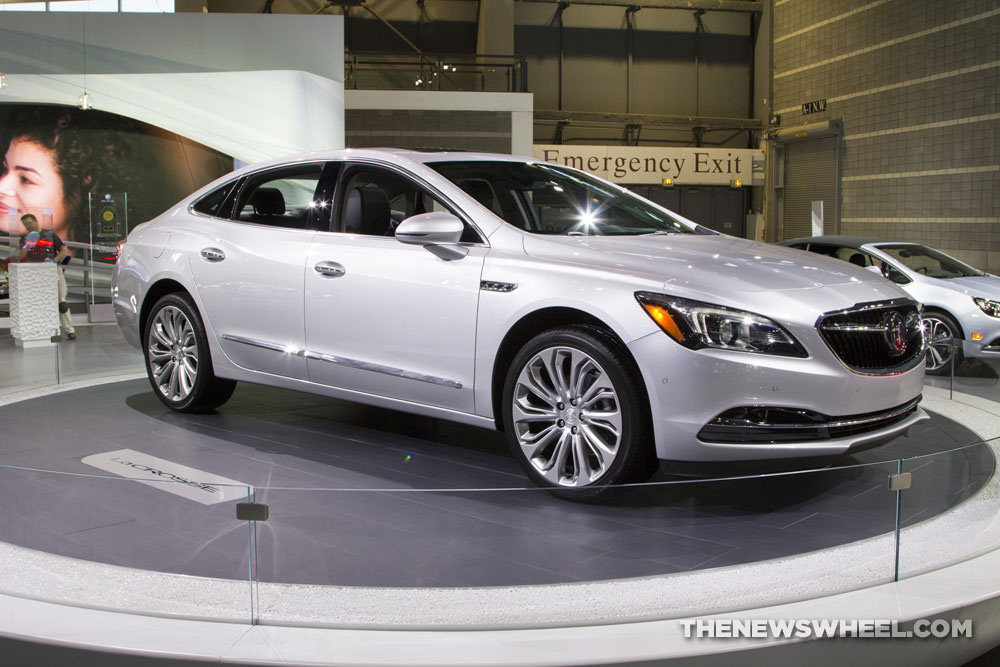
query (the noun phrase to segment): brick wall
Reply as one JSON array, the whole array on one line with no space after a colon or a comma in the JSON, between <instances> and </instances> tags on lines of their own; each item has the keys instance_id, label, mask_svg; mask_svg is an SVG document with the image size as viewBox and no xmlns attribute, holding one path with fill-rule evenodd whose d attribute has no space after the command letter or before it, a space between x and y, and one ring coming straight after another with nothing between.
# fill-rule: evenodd
<instances>
[{"instance_id":1,"label":"brick wall","mask_svg":"<svg viewBox=\"0 0 1000 667\"><path fill-rule=\"evenodd\" d=\"M1000 272L1000 0L837 0L774 0L774 34L773 107L784 125L835 118L843 119L841 231L845 234L867 235L927 243L987 271ZM801 117L801 103L826 98L827 111Z\"/></svg>"}]
</instances>

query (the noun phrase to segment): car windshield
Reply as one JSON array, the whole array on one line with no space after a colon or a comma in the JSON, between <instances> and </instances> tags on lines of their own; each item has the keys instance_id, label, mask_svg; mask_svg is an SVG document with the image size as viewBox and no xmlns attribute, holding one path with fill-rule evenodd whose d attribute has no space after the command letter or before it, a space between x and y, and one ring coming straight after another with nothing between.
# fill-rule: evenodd
<instances>
[{"instance_id":1,"label":"car windshield","mask_svg":"<svg viewBox=\"0 0 1000 667\"><path fill-rule=\"evenodd\" d=\"M635 235L659 233L697 233L690 226L647 201L586 174L543 163L466 161L431 163L427 165L447 178L501 218L521 229L532 233L558 235Z\"/></svg>"},{"instance_id":2,"label":"car windshield","mask_svg":"<svg viewBox=\"0 0 1000 667\"><path fill-rule=\"evenodd\" d=\"M986 275L982 272L938 251L921 245L909 244L877 245L880 250L915 272L935 278L947 279L951 278L981 276Z\"/></svg>"}]
</instances>

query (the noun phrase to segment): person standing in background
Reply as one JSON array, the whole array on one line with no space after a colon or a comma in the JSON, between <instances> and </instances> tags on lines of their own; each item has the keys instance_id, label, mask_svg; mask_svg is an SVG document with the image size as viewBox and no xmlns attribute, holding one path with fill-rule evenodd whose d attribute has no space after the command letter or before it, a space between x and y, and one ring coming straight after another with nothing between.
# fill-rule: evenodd
<instances>
[{"instance_id":1,"label":"person standing in background","mask_svg":"<svg viewBox=\"0 0 1000 667\"><path fill-rule=\"evenodd\" d=\"M61 332L70 340L76 340L76 335L67 301L68 290L64 274L63 267L71 258L68 249L57 234L50 230L40 230L37 218L32 214L26 214L20 217L20 223L27 233L21 240L19 245L18 260L24 262L53 262L57 264L58 306Z\"/></svg>"}]
</instances>

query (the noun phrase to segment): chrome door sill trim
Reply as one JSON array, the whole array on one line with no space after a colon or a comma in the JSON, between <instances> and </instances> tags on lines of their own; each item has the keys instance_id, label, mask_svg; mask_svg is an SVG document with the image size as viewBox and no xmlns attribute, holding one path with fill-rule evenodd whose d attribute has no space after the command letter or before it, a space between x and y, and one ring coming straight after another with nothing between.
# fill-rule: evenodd
<instances>
[{"instance_id":1,"label":"chrome door sill trim","mask_svg":"<svg viewBox=\"0 0 1000 667\"><path fill-rule=\"evenodd\" d=\"M330 355L306 350L303 355L308 359L313 359L327 362L358 369L390 375L458 389L462 388L462 384L456 381L406 370L363 361Z\"/></svg>"},{"instance_id":2,"label":"chrome door sill trim","mask_svg":"<svg viewBox=\"0 0 1000 667\"><path fill-rule=\"evenodd\" d=\"M456 381L388 366L306 350L262 340L229 334L222 334L223 339L260 348L340 365L404 378L452 388L461 389L463 385Z\"/></svg>"},{"instance_id":3,"label":"chrome door sill trim","mask_svg":"<svg viewBox=\"0 0 1000 667\"><path fill-rule=\"evenodd\" d=\"M222 338L230 341L244 344L269 350L293 354L297 352L296 348L262 340L229 334L223 334Z\"/></svg>"}]
</instances>

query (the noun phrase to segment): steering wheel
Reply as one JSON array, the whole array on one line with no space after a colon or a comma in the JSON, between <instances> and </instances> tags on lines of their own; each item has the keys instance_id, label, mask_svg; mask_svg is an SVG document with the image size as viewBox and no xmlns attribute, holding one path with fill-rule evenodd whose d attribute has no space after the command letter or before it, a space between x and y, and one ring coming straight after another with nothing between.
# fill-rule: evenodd
<instances>
[{"instance_id":1,"label":"steering wheel","mask_svg":"<svg viewBox=\"0 0 1000 667\"><path fill-rule=\"evenodd\" d=\"M914 269L917 272L923 275L927 275L929 271L929 268L925 266L921 266Z\"/></svg>"}]
</instances>

